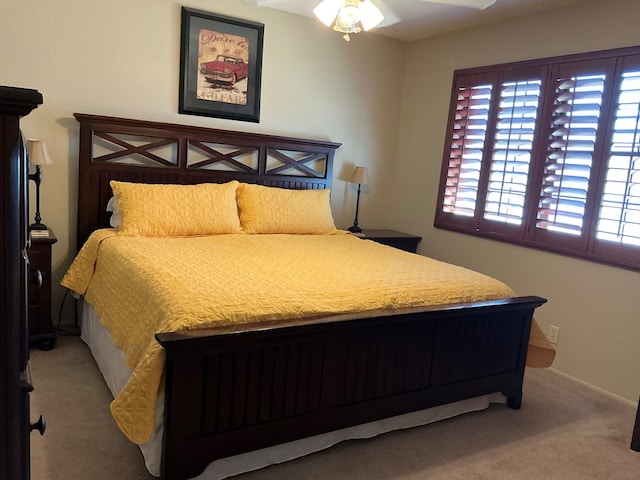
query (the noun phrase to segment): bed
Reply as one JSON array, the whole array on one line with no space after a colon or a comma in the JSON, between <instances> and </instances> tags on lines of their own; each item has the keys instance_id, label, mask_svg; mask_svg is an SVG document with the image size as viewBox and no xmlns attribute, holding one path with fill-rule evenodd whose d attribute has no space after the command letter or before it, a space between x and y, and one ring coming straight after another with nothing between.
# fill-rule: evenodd
<instances>
[{"instance_id":1,"label":"bed","mask_svg":"<svg viewBox=\"0 0 640 480\"><path fill-rule=\"evenodd\" d=\"M521 408L523 376L528 355L540 345L530 346L533 311L546 300L535 296L518 297L506 290L488 299L407 306L394 310L356 305L351 311L329 313L312 307L323 302L315 299L303 314L287 318L262 316L258 322L240 308L234 315L245 316L239 324L204 325L152 332L162 356L159 398L153 391L155 433L158 473L163 479L185 479L210 474L207 478L218 478L294 457L300 444L302 454L348 438L374 435L366 430L389 420L378 432L409 426L485 407L490 401L503 399L513 409ZM215 184L222 189L239 184L248 192L275 191L307 192L315 198L326 197L331 185L333 158L337 143L82 114L76 114L80 129L77 242L85 250L104 251L120 237L109 228L111 219L106 207L118 187L133 184L188 186ZM389 256L391 265L412 261L427 262L425 258L337 232L331 235L299 235L306 243L325 242L316 245L318 259L329 241L354 254L366 244L366 256ZM107 337L106 344L114 343L88 302L84 302L83 333L100 367L123 352L104 350L88 337ZM246 224L243 232L225 236L241 238L246 252L265 248L282 249L267 235L248 235ZM120 256L131 259L131 252L153 250L152 242L133 238ZM115 397L133 372L115 375L119 378L111 382L102 370ZM271 270L289 269L287 257L271 258L275 250L267 250ZM214 242L216 251L227 248L220 234L217 239L197 239L199 246ZM252 452L266 452L267 458L253 463ZM256 285L253 281L253 295L264 293ZM410 283L403 293L415 292ZM340 289L327 297L340 296Z\"/></svg>"}]
</instances>

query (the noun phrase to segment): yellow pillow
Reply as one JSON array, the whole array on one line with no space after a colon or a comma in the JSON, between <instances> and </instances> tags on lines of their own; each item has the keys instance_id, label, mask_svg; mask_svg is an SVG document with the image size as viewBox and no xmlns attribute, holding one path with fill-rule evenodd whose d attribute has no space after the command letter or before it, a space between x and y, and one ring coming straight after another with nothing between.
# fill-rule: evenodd
<instances>
[{"instance_id":1,"label":"yellow pillow","mask_svg":"<svg viewBox=\"0 0 640 480\"><path fill-rule=\"evenodd\" d=\"M119 234L134 236L182 236L237 233L241 232L236 200L236 190L239 182L233 181L222 184L171 185L134 183L111 181L110 184L113 190L121 217L121 223L119 227Z\"/></svg>"},{"instance_id":2,"label":"yellow pillow","mask_svg":"<svg viewBox=\"0 0 640 480\"><path fill-rule=\"evenodd\" d=\"M245 233L286 234L327 234L336 232L329 201L330 193L329 189L315 190L294 190L241 183L237 190L237 200L242 228Z\"/></svg>"}]
</instances>

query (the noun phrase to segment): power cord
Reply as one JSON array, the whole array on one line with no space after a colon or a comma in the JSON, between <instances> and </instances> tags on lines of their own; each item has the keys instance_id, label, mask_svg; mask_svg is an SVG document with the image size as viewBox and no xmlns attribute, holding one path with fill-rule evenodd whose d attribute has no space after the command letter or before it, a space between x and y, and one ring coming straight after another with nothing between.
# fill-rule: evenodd
<instances>
[{"instance_id":1,"label":"power cord","mask_svg":"<svg viewBox=\"0 0 640 480\"><path fill-rule=\"evenodd\" d=\"M77 299L75 299L74 312L74 330L70 330L62 328L61 325L62 313L65 302L71 290L67 290L64 295L60 306L56 330L60 335L71 336L79 336L80 334L79 321L77 307Z\"/></svg>"}]
</instances>

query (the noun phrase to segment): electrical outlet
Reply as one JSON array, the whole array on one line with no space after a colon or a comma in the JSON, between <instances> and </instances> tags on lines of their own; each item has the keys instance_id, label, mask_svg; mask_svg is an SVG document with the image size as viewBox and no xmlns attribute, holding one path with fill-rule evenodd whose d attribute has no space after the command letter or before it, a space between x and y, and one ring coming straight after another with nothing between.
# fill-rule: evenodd
<instances>
[{"instance_id":1,"label":"electrical outlet","mask_svg":"<svg viewBox=\"0 0 640 480\"><path fill-rule=\"evenodd\" d=\"M550 325L549 330L549 341L554 344L558 344L559 334L559 328L558 326Z\"/></svg>"}]
</instances>

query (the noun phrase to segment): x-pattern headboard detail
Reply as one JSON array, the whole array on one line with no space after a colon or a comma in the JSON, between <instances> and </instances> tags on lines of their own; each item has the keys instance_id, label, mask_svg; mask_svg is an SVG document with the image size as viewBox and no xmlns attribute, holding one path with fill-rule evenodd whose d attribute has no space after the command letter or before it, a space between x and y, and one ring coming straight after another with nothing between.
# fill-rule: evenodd
<instances>
[{"instance_id":1,"label":"x-pattern headboard detail","mask_svg":"<svg viewBox=\"0 0 640 480\"><path fill-rule=\"evenodd\" d=\"M135 156L137 154L166 166L172 166L170 162L152 153L153 149L176 144L176 139L163 139L146 144L137 146L113 135L103 132L95 132L95 136L105 141L105 143L110 143L116 146L120 146L121 150L98 156L93 158L93 162L108 162Z\"/></svg>"},{"instance_id":2,"label":"x-pattern headboard detail","mask_svg":"<svg viewBox=\"0 0 640 480\"><path fill-rule=\"evenodd\" d=\"M113 180L147 183L175 183L179 184L220 183L235 179L243 182L296 189L322 189L331 187L332 167L335 150L342 144L330 142L232 131L182 125L75 113L75 117L80 124L77 248L81 246L93 230L108 225L109 215L106 211L106 205L112 194L109 182Z\"/></svg>"},{"instance_id":3,"label":"x-pattern headboard detail","mask_svg":"<svg viewBox=\"0 0 640 480\"><path fill-rule=\"evenodd\" d=\"M190 168L203 168L217 164L226 163L235 167L240 171L257 174L258 173L257 169L251 167L251 166L236 160L236 157L241 157L247 155L254 155L257 151L257 147L248 147L240 148L229 153L225 153L218 151L202 142L195 141L191 141L190 146L203 152L211 156L210 157L192 164Z\"/></svg>"}]
</instances>

